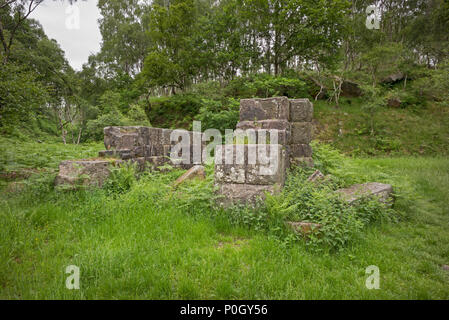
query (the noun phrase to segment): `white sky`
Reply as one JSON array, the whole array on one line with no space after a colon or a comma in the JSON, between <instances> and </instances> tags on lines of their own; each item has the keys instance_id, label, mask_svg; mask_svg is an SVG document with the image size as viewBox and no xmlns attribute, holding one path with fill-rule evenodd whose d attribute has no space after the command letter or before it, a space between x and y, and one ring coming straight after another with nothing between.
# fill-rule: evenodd
<instances>
[{"instance_id":1,"label":"white sky","mask_svg":"<svg viewBox=\"0 0 449 320\"><path fill-rule=\"evenodd\" d=\"M97 21L100 17L100 13L97 7L98 0L79 1L70 6L69 1L50 0L46 0L41 4L37 8L29 17L39 21L43 27L45 32L50 39L55 39L65 52L67 59L72 67L77 70L81 70L82 64L86 63L89 55L100 51L101 36Z\"/></svg>"}]
</instances>

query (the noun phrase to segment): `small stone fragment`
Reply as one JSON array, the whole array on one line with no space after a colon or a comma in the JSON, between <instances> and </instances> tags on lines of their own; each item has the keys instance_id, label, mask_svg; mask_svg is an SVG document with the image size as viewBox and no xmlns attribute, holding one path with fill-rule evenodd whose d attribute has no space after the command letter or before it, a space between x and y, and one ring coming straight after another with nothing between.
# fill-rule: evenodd
<instances>
[{"instance_id":1,"label":"small stone fragment","mask_svg":"<svg viewBox=\"0 0 449 320\"><path fill-rule=\"evenodd\" d=\"M357 201L365 197L369 197L374 196L378 197L380 202L390 205L392 205L391 196L393 192L393 188L390 184L386 184L375 182L368 183L362 184L357 184L350 187L337 190L336 192L341 194L344 199L350 204L352 204Z\"/></svg>"},{"instance_id":2,"label":"small stone fragment","mask_svg":"<svg viewBox=\"0 0 449 320\"><path fill-rule=\"evenodd\" d=\"M320 224L308 222L287 222L290 227L297 233L302 235L306 237L317 231L321 228L322 225Z\"/></svg>"},{"instance_id":3,"label":"small stone fragment","mask_svg":"<svg viewBox=\"0 0 449 320\"><path fill-rule=\"evenodd\" d=\"M197 178L203 180L206 178L205 170L203 166L199 165L195 165L175 181L174 185L175 187L184 182L184 181L191 180L195 178Z\"/></svg>"},{"instance_id":4,"label":"small stone fragment","mask_svg":"<svg viewBox=\"0 0 449 320\"><path fill-rule=\"evenodd\" d=\"M319 181L324 179L326 177L318 170L316 170L308 179L307 181L312 182L314 182Z\"/></svg>"}]
</instances>

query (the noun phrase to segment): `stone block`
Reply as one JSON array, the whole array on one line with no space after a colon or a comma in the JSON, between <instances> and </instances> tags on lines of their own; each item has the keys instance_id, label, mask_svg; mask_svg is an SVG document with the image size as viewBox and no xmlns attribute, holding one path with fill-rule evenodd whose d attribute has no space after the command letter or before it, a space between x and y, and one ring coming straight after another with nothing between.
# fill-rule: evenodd
<instances>
[{"instance_id":1,"label":"stone block","mask_svg":"<svg viewBox=\"0 0 449 320\"><path fill-rule=\"evenodd\" d=\"M170 159L166 157L162 156L153 156L145 158L145 159L149 168L152 170L158 170L158 168L170 162Z\"/></svg>"},{"instance_id":2,"label":"stone block","mask_svg":"<svg viewBox=\"0 0 449 320\"><path fill-rule=\"evenodd\" d=\"M278 185L260 185L238 184L218 184L218 192L222 197L218 200L219 204L220 204L226 207L233 204L244 204L255 205L259 201L263 201L266 197L265 193L275 194L280 192L281 187Z\"/></svg>"},{"instance_id":3,"label":"stone block","mask_svg":"<svg viewBox=\"0 0 449 320\"><path fill-rule=\"evenodd\" d=\"M293 99L291 100L290 101L290 120L293 122L311 122L313 118L313 105L310 101L309 99Z\"/></svg>"},{"instance_id":4,"label":"stone block","mask_svg":"<svg viewBox=\"0 0 449 320\"><path fill-rule=\"evenodd\" d=\"M259 120L278 119L289 120L289 111L290 103L287 97L275 97L274 98L256 99L242 99L240 103L240 121L252 121Z\"/></svg>"},{"instance_id":5,"label":"stone block","mask_svg":"<svg viewBox=\"0 0 449 320\"><path fill-rule=\"evenodd\" d=\"M161 132L161 144L166 145L171 145L171 141L170 137L173 130L169 129L162 129Z\"/></svg>"},{"instance_id":6,"label":"stone block","mask_svg":"<svg viewBox=\"0 0 449 320\"><path fill-rule=\"evenodd\" d=\"M70 185L74 186L78 185L91 186L97 186L101 187L110 174L110 166L120 163L122 161L98 160L71 160L67 161L62 161L59 166L59 171L55 181L55 186Z\"/></svg>"},{"instance_id":7,"label":"stone block","mask_svg":"<svg viewBox=\"0 0 449 320\"><path fill-rule=\"evenodd\" d=\"M286 167L285 160L285 151L280 144L275 145L257 145L257 154L256 163L252 162L249 155L246 167L246 184L262 185L277 184L283 185L285 180L285 171ZM248 155L251 151L251 145L248 146Z\"/></svg>"},{"instance_id":8,"label":"stone block","mask_svg":"<svg viewBox=\"0 0 449 320\"><path fill-rule=\"evenodd\" d=\"M184 182L184 181L191 180L197 178L203 181L206 177L205 168L200 165L196 165L191 168L175 181L174 185L175 187Z\"/></svg>"},{"instance_id":9,"label":"stone block","mask_svg":"<svg viewBox=\"0 0 449 320\"><path fill-rule=\"evenodd\" d=\"M275 120L271 119L269 120L247 121L240 121L235 128L244 130L251 129L270 129L285 130L289 131L291 130L291 126L289 121L284 120Z\"/></svg>"},{"instance_id":10,"label":"stone block","mask_svg":"<svg viewBox=\"0 0 449 320\"><path fill-rule=\"evenodd\" d=\"M368 183L362 184L357 184L347 188L340 189L335 192L339 193L350 205L364 198L371 197L377 197L380 202L390 205L392 205L392 197L393 189L390 184L386 184L375 182Z\"/></svg>"},{"instance_id":11,"label":"stone block","mask_svg":"<svg viewBox=\"0 0 449 320\"><path fill-rule=\"evenodd\" d=\"M159 145L163 143L161 143L162 137L162 129L158 128L147 128L148 136L147 144L155 145Z\"/></svg>"},{"instance_id":12,"label":"stone block","mask_svg":"<svg viewBox=\"0 0 449 320\"><path fill-rule=\"evenodd\" d=\"M313 135L313 126L311 122L293 122L292 125L291 135L291 139L290 140L291 144L308 144L312 141Z\"/></svg>"},{"instance_id":13,"label":"stone block","mask_svg":"<svg viewBox=\"0 0 449 320\"><path fill-rule=\"evenodd\" d=\"M215 183L222 183L241 184L245 183L246 179L246 165L221 164L215 164Z\"/></svg>"}]
</instances>

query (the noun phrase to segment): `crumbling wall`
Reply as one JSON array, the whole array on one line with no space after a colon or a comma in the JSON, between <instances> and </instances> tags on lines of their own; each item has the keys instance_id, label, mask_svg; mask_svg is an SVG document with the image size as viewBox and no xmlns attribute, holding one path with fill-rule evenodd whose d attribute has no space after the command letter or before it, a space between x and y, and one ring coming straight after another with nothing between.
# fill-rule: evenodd
<instances>
[{"instance_id":1,"label":"crumbling wall","mask_svg":"<svg viewBox=\"0 0 449 320\"><path fill-rule=\"evenodd\" d=\"M257 135L265 131L278 130L278 143L285 147L287 154L288 162L287 167L291 164L313 166L312 153L312 149L310 143L313 137L313 127L312 123L313 115L313 104L307 99L289 99L285 97L274 97L276 98L254 99L245 99L241 100L240 113L240 121L237 125L237 129L246 130L251 129L255 130Z\"/></svg>"},{"instance_id":2,"label":"crumbling wall","mask_svg":"<svg viewBox=\"0 0 449 320\"><path fill-rule=\"evenodd\" d=\"M155 168L163 165L169 163L174 166L188 169L197 164L202 164L202 151L205 145L202 141L202 133L183 130L176 130L146 127L106 127L104 130L104 143L107 150L99 152L99 157L117 157L123 160L133 160L144 166L145 165ZM179 149L174 148L177 144Z\"/></svg>"},{"instance_id":3,"label":"crumbling wall","mask_svg":"<svg viewBox=\"0 0 449 320\"><path fill-rule=\"evenodd\" d=\"M226 164L222 164L223 155L234 149L234 154L241 156L237 150L242 147L238 145L229 145L217 146L215 158L215 180L219 192L223 197L225 204L239 202L254 203L257 198L263 199L266 192L274 193L280 190L284 184L286 168L292 165L300 165L313 166L311 142L313 135L312 119L313 115L313 104L307 99L296 99L290 100L285 97L276 97L261 99L242 99L240 106L240 118L235 135L246 137L245 143L250 143L243 148L243 157L246 162L240 164L236 157L232 158ZM260 170L264 166L259 158L261 149L279 154L278 160L271 172ZM249 165L247 161L255 155L257 158L256 163Z\"/></svg>"},{"instance_id":4,"label":"crumbling wall","mask_svg":"<svg viewBox=\"0 0 449 320\"><path fill-rule=\"evenodd\" d=\"M215 182L219 192L223 197L219 200L222 204L226 205L237 202L246 202L255 203L258 198L264 198L265 192L274 193L280 190L285 181L285 149L282 145L276 144L235 144L233 145L217 145L215 151Z\"/></svg>"}]
</instances>

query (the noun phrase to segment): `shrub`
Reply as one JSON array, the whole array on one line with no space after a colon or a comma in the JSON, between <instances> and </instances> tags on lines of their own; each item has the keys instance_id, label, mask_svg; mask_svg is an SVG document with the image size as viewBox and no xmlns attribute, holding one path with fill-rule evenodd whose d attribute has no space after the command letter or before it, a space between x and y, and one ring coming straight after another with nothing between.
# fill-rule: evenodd
<instances>
[{"instance_id":1,"label":"shrub","mask_svg":"<svg viewBox=\"0 0 449 320\"><path fill-rule=\"evenodd\" d=\"M127 163L111 168L110 175L103 185L104 190L106 191L107 195L115 197L118 195L128 192L133 186L136 182L137 167L137 163Z\"/></svg>"},{"instance_id":2,"label":"shrub","mask_svg":"<svg viewBox=\"0 0 449 320\"><path fill-rule=\"evenodd\" d=\"M189 129L193 119L203 105L201 97L195 94L188 93L190 94L180 94L169 97L152 98L150 101L152 106L148 112L148 114L150 121L155 127L161 127L182 128Z\"/></svg>"},{"instance_id":3,"label":"shrub","mask_svg":"<svg viewBox=\"0 0 449 320\"><path fill-rule=\"evenodd\" d=\"M394 219L395 215L392 209L388 209L385 205L375 199L365 199L356 204L350 205L335 192L336 186L333 182L317 184L306 182L311 170L296 167L288 176L284 189L279 196L270 197L266 207L270 216L278 218L276 220L309 222L319 224L319 228L306 236L295 234L297 240L306 240L306 246L315 251L334 251L342 248L355 239L359 237L362 229L370 223L390 221Z\"/></svg>"},{"instance_id":4,"label":"shrub","mask_svg":"<svg viewBox=\"0 0 449 320\"><path fill-rule=\"evenodd\" d=\"M231 129L235 128L239 120L239 101L232 99L226 99L225 103L218 101L203 99L203 105L200 110L198 114L195 118L202 122L202 131L212 128L217 129L224 133L225 129Z\"/></svg>"},{"instance_id":5,"label":"shrub","mask_svg":"<svg viewBox=\"0 0 449 320\"><path fill-rule=\"evenodd\" d=\"M309 89L307 85L303 80L296 78L277 77L266 74L259 74L247 77L239 77L231 81L226 87L224 91L227 96L231 96L235 98L244 98L261 97L261 98L277 96L286 96L290 98L303 98L310 97L309 93Z\"/></svg>"}]
</instances>

